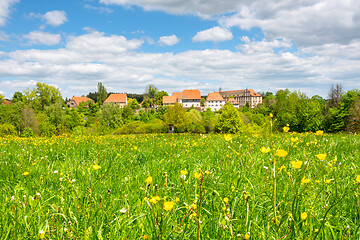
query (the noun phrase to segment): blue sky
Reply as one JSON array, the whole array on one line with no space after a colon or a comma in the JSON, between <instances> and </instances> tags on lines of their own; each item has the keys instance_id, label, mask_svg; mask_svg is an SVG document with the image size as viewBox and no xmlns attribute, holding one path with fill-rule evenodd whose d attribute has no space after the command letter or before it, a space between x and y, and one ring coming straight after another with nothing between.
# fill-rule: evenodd
<instances>
[{"instance_id":1,"label":"blue sky","mask_svg":"<svg viewBox=\"0 0 360 240\"><path fill-rule=\"evenodd\" d=\"M0 0L0 93L10 99L15 91L22 91L32 87L37 82L43 82L59 87L64 97L80 96L96 90L97 82L103 82L108 91L116 92L143 93L147 84L154 84L161 90L170 92L186 89L200 89L202 96L219 89L230 90L249 88L264 92L270 91L275 92L280 89L300 90L310 96L317 94L326 97L331 84L341 83L346 90L360 87L360 3L356 0L316 0L312 1L264 0L198 0L51 0Z\"/></svg>"}]
</instances>

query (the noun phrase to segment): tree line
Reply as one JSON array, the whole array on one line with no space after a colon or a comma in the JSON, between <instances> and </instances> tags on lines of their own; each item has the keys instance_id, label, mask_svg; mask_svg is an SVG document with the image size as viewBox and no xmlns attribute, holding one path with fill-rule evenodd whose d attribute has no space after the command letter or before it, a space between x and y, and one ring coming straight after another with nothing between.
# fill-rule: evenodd
<instances>
[{"instance_id":1,"label":"tree line","mask_svg":"<svg viewBox=\"0 0 360 240\"><path fill-rule=\"evenodd\" d=\"M324 99L320 96L309 97L299 91L279 90L274 94L270 92L262 93L263 103L252 109L247 105L238 109L228 103L218 112L212 112L209 108L201 112L193 108L185 109L179 104L172 106L161 106L163 96L168 96L167 92L158 90L154 85L147 86L144 94L128 94L128 104L122 108L117 105L103 103L109 94L102 83L98 83L98 91L87 95L95 102L81 103L77 108L69 108L66 104L67 99L63 99L58 88L42 83L37 83L34 88L21 92L15 92L11 100L12 105L0 105L0 136L12 135L24 137L37 136L52 136L66 134L84 135L89 134L122 134L145 133L167 133L170 125L177 132L204 133L218 132L225 133L262 133L271 131L269 121L273 121L273 130L281 131L284 126L289 125L290 131L303 132L322 130L329 132L338 132L343 131L356 133L360 131L360 91L356 89L344 92L341 85L332 85L329 91L328 99ZM0 102L4 97L0 95Z\"/></svg>"}]
</instances>

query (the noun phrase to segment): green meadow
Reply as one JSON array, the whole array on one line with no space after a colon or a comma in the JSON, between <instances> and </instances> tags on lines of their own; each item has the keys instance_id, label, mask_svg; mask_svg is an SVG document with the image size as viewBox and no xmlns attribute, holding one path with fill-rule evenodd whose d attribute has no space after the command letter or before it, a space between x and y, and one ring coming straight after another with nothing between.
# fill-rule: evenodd
<instances>
[{"instance_id":1,"label":"green meadow","mask_svg":"<svg viewBox=\"0 0 360 240\"><path fill-rule=\"evenodd\" d=\"M267 239L359 239L360 233L360 168L360 139L358 135L344 134L325 134L319 133L280 133L272 135L232 135L210 134L206 135L176 134L103 136L63 136L48 138L0 138L0 239Z\"/></svg>"}]
</instances>

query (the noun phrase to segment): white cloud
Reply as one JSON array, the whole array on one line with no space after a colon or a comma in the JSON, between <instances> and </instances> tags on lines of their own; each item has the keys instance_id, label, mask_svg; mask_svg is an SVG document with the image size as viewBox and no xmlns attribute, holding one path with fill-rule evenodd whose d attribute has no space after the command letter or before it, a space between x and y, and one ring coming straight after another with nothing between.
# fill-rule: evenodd
<instances>
[{"instance_id":1,"label":"white cloud","mask_svg":"<svg viewBox=\"0 0 360 240\"><path fill-rule=\"evenodd\" d=\"M180 40L176 35L173 35L169 36L164 36L160 37L159 42L160 45L165 46L172 46L178 43Z\"/></svg>"},{"instance_id":2,"label":"white cloud","mask_svg":"<svg viewBox=\"0 0 360 240\"><path fill-rule=\"evenodd\" d=\"M260 27L265 34L266 38L271 40L284 37L295 41L295 43L301 46L317 45L321 45L325 43L347 43L355 39L360 39L360 1L356 0L344 0L340 1L336 0L314 0L310 1L306 0L295 1L281 0L275 1L259 0L257 1L245 1L235 14L231 16L225 16L221 18L220 23L227 26L238 26L243 29L250 29L253 27Z\"/></svg>"},{"instance_id":3,"label":"white cloud","mask_svg":"<svg viewBox=\"0 0 360 240\"><path fill-rule=\"evenodd\" d=\"M168 13L175 14L186 14L190 13L202 16L208 16L216 14L220 14L234 11L240 5L241 1L227 0L222 0L219 4L219 0L168 0L100 0L101 3L108 4L113 4L127 6L137 6L141 7L146 10L159 10L164 11Z\"/></svg>"},{"instance_id":4,"label":"white cloud","mask_svg":"<svg viewBox=\"0 0 360 240\"><path fill-rule=\"evenodd\" d=\"M5 25L10 13L10 9L12 5L20 1L18 0L1 0L0 5L0 26L4 26Z\"/></svg>"},{"instance_id":5,"label":"white cloud","mask_svg":"<svg viewBox=\"0 0 360 240\"><path fill-rule=\"evenodd\" d=\"M192 40L195 42L212 41L217 42L230 40L234 37L233 36L230 30L226 28L222 28L222 27L217 26L203 31L198 32L193 38Z\"/></svg>"},{"instance_id":6,"label":"white cloud","mask_svg":"<svg viewBox=\"0 0 360 240\"><path fill-rule=\"evenodd\" d=\"M49 11L45 13L42 17L46 22L49 25L55 26L56 27L61 25L67 21L66 13L63 11L53 10L55 11Z\"/></svg>"},{"instance_id":7,"label":"white cloud","mask_svg":"<svg viewBox=\"0 0 360 240\"><path fill-rule=\"evenodd\" d=\"M97 11L100 13L104 13L108 14L113 13L113 10L109 8L103 7L99 7L93 6L89 4L85 4L84 7L84 8Z\"/></svg>"},{"instance_id":8,"label":"white cloud","mask_svg":"<svg viewBox=\"0 0 360 240\"><path fill-rule=\"evenodd\" d=\"M29 40L29 43L31 44L35 44L54 45L60 43L61 39L61 35L59 34L53 34L45 32L37 31L33 31L28 34L24 35L24 38Z\"/></svg>"},{"instance_id":9,"label":"white cloud","mask_svg":"<svg viewBox=\"0 0 360 240\"><path fill-rule=\"evenodd\" d=\"M279 89L301 90L310 96L317 94L325 97L331 84L341 79L343 84L344 88L360 88L360 59L357 53L350 57L346 58L341 53L347 54L359 48L360 42L356 40L350 44L325 45L311 48L301 48L298 53L294 53L274 51L274 48L292 48L292 42L286 39L268 40L256 42L244 37L238 47L240 51L220 50L186 51L175 54L171 53L145 53L134 51L141 47L143 41L136 39L129 40L122 36L114 35L109 36L99 32L93 32L82 35L70 37L65 47L51 50L41 50L35 49L21 50L5 53L7 57L0 60L0 79L1 89L9 96L19 89L6 84L1 84L9 79L20 79L24 82L29 81L39 81L57 85L61 87L63 96L81 95L96 90L97 82L102 81L109 91L122 92L142 93L147 84L153 84L169 92L190 88L199 88L203 94L216 90L221 87L225 90L249 88L262 91L275 91Z\"/></svg>"}]
</instances>

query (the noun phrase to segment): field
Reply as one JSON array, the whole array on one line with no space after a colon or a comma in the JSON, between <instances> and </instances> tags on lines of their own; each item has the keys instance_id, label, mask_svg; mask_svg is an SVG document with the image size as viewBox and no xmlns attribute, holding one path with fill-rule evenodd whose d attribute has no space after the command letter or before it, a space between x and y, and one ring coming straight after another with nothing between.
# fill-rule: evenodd
<instances>
[{"instance_id":1,"label":"field","mask_svg":"<svg viewBox=\"0 0 360 240\"><path fill-rule=\"evenodd\" d=\"M85 137L65 136L50 138L0 138L0 239L267 239L360 239L360 212L359 191L360 179L360 139L357 135L341 134L332 135L319 132L302 134L282 133L272 135L199 135L177 134L109 136L89 136Z\"/></svg>"}]
</instances>

